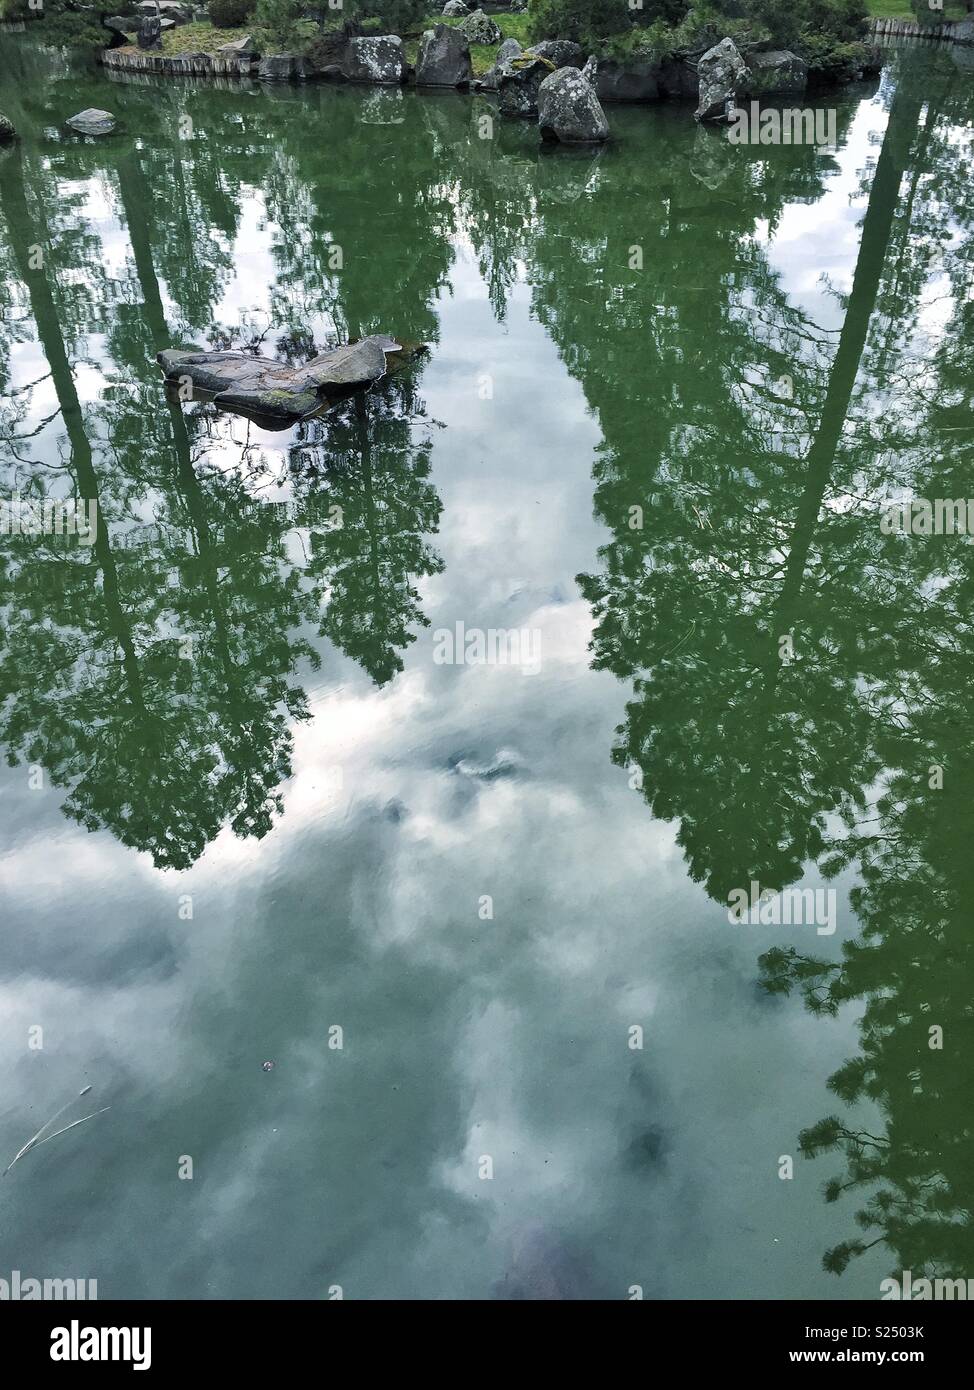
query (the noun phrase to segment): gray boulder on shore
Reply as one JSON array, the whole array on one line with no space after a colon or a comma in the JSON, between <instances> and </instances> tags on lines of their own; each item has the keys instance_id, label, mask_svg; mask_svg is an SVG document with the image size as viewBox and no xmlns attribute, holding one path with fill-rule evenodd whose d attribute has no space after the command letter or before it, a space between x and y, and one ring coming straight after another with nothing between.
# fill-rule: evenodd
<instances>
[{"instance_id":1,"label":"gray boulder on shore","mask_svg":"<svg viewBox=\"0 0 974 1390\"><path fill-rule=\"evenodd\" d=\"M464 2L464 0L448 0L442 11L442 15L446 17L457 17L468 16L471 12L469 8Z\"/></svg>"},{"instance_id":2,"label":"gray boulder on shore","mask_svg":"<svg viewBox=\"0 0 974 1390\"><path fill-rule=\"evenodd\" d=\"M730 38L726 38L703 54L698 63L699 95L698 106L694 116L699 120L719 120L726 119L730 110L736 108L738 92L746 87L748 78L748 68L736 46Z\"/></svg>"},{"instance_id":3,"label":"gray boulder on shore","mask_svg":"<svg viewBox=\"0 0 974 1390\"><path fill-rule=\"evenodd\" d=\"M512 37L503 41L496 53L493 66L486 72L480 80L480 87L489 90L498 90L501 78L510 70L511 61L521 55L523 51L520 42Z\"/></svg>"},{"instance_id":4,"label":"gray boulder on shore","mask_svg":"<svg viewBox=\"0 0 974 1390\"><path fill-rule=\"evenodd\" d=\"M554 69L569 67L581 69L585 61L585 51L580 44L571 41L555 39L543 41L533 45L526 51L550 62Z\"/></svg>"},{"instance_id":5,"label":"gray boulder on shore","mask_svg":"<svg viewBox=\"0 0 974 1390\"><path fill-rule=\"evenodd\" d=\"M404 79L405 63L402 39L395 35L357 37L350 39L345 49L342 64L342 74L349 82L362 82L386 85L401 84Z\"/></svg>"},{"instance_id":6,"label":"gray boulder on shore","mask_svg":"<svg viewBox=\"0 0 974 1390\"><path fill-rule=\"evenodd\" d=\"M468 39L458 28L439 23L434 29L425 31L422 37L415 77L417 86L459 87L468 84L473 76Z\"/></svg>"},{"instance_id":7,"label":"gray boulder on shore","mask_svg":"<svg viewBox=\"0 0 974 1390\"><path fill-rule=\"evenodd\" d=\"M464 19L459 26L471 44L484 45L491 45L500 43L503 36L501 31L495 21L485 14L483 10L477 9Z\"/></svg>"},{"instance_id":8,"label":"gray boulder on shore","mask_svg":"<svg viewBox=\"0 0 974 1390\"><path fill-rule=\"evenodd\" d=\"M110 16L103 19L103 26L126 39L138 30L140 20L138 16Z\"/></svg>"},{"instance_id":9,"label":"gray boulder on shore","mask_svg":"<svg viewBox=\"0 0 974 1390\"><path fill-rule=\"evenodd\" d=\"M604 142L609 136L609 125L592 84L578 69L565 67L554 72L541 83L538 93L538 110L539 128L542 139L567 144L587 144Z\"/></svg>"},{"instance_id":10,"label":"gray boulder on shore","mask_svg":"<svg viewBox=\"0 0 974 1390\"><path fill-rule=\"evenodd\" d=\"M808 66L804 59L787 50L771 50L750 54L746 62L748 76L744 84L745 94L749 96L772 95L784 95L804 92L807 84Z\"/></svg>"},{"instance_id":11,"label":"gray boulder on shore","mask_svg":"<svg viewBox=\"0 0 974 1390\"><path fill-rule=\"evenodd\" d=\"M174 25L184 24L190 22L192 15L192 8L188 5L180 5L177 0L158 0L158 12L156 0L142 0L136 7L140 15L155 15L159 13L163 17L171 19Z\"/></svg>"},{"instance_id":12,"label":"gray boulder on shore","mask_svg":"<svg viewBox=\"0 0 974 1390\"><path fill-rule=\"evenodd\" d=\"M162 23L161 18L151 15L143 15L139 23L136 39L138 48L143 51L162 50Z\"/></svg>"},{"instance_id":13,"label":"gray boulder on shore","mask_svg":"<svg viewBox=\"0 0 974 1390\"><path fill-rule=\"evenodd\" d=\"M116 121L112 113L96 108L88 108L65 121L67 126L77 133L90 136L109 134L115 129Z\"/></svg>"},{"instance_id":14,"label":"gray boulder on shore","mask_svg":"<svg viewBox=\"0 0 974 1390\"><path fill-rule=\"evenodd\" d=\"M376 335L321 353L305 365L291 366L244 352L165 350L156 356L168 382L182 384L187 378L196 392L223 408L286 421L297 420L318 409L330 397L339 397L378 381L387 372L387 354L401 354L401 344L390 338Z\"/></svg>"},{"instance_id":15,"label":"gray boulder on shore","mask_svg":"<svg viewBox=\"0 0 974 1390\"><path fill-rule=\"evenodd\" d=\"M248 34L219 47L217 53L230 56L252 57L257 56L258 51L252 36Z\"/></svg>"},{"instance_id":16,"label":"gray boulder on shore","mask_svg":"<svg viewBox=\"0 0 974 1390\"><path fill-rule=\"evenodd\" d=\"M264 57L260 62L258 68L258 78L267 81L278 81L301 80L307 75L305 60L302 56L291 54L275 54Z\"/></svg>"},{"instance_id":17,"label":"gray boulder on shore","mask_svg":"<svg viewBox=\"0 0 974 1390\"><path fill-rule=\"evenodd\" d=\"M498 82L499 104L501 113L506 117L517 118L536 115L538 108L538 96L542 83L553 74L550 63L527 52L513 63L504 66Z\"/></svg>"}]
</instances>

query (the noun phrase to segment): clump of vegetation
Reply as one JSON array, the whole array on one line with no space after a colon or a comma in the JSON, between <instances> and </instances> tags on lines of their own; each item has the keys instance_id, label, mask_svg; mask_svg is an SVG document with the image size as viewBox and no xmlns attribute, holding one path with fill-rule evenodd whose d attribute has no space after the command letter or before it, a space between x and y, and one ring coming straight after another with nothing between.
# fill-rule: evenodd
<instances>
[{"instance_id":1,"label":"clump of vegetation","mask_svg":"<svg viewBox=\"0 0 974 1390\"><path fill-rule=\"evenodd\" d=\"M812 70L845 77L860 67L866 51L863 42L867 13L867 0L645 0L641 9L631 10L627 0L530 0L530 15L536 37L569 38L587 47L621 57L642 52L659 56L696 55L728 36L745 52L758 48L782 47L804 56Z\"/></svg>"},{"instance_id":2,"label":"clump of vegetation","mask_svg":"<svg viewBox=\"0 0 974 1390\"><path fill-rule=\"evenodd\" d=\"M238 28L247 24L254 14L257 0L209 0L208 13L212 25L220 29Z\"/></svg>"},{"instance_id":3,"label":"clump of vegetation","mask_svg":"<svg viewBox=\"0 0 974 1390\"><path fill-rule=\"evenodd\" d=\"M43 33L44 41L55 47L73 47L99 49L106 46L106 31L101 24L99 15L88 11L82 12L69 9L66 0L46 0L43 10L32 9L27 0L0 0L0 20L7 22L23 21L44 26L38 32Z\"/></svg>"},{"instance_id":4,"label":"clump of vegetation","mask_svg":"<svg viewBox=\"0 0 974 1390\"><path fill-rule=\"evenodd\" d=\"M268 52L294 52L303 41L299 25L304 5L299 0L257 0L254 16L262 49Z\"/></svg>"}]
</instances>

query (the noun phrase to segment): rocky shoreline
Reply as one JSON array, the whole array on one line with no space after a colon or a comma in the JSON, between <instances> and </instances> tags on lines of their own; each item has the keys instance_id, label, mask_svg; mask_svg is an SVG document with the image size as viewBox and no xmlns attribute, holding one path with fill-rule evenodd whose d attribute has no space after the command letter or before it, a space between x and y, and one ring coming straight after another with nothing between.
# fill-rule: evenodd
<instances>
[{"instance_id":1,"label":"rocky shoreline","mask_svg":"<svg viewBox=\"0 0 974 1390\"><path fill-rule=\"evenodd\" d=\"M504 38L492 19L479 9L454 26L440 22L423 33L414 63L408 60L404 41L397 35L332 34L309 54L260 54L249 36L235 40L214 53L192 52L172 56L161 51L160 18L145 14L140 21L137 44L105 49L100 60L108 69L141 74L255 79L268 82L325 80L356 84L487 91L497 95L502 116L537 117L541 138L562 143L598 143L608 138L609 128L601 103L646 103L669 99L697 102L696 117L702 121L726 121L739 99L791 97L804 93L810 81L807 63L787 49L740 52L729 38L700 54L659 58L649 54L624 59L588 54L577 44L564 40L541 41L524 50L516 38ZM473 74L470 43L498 45L492 68L478 78ZM877 49L851 77L874 75L882 67L882 53ZM123 21L109 19L106 24L117 29Z\"/></svg>"}]
</instances>

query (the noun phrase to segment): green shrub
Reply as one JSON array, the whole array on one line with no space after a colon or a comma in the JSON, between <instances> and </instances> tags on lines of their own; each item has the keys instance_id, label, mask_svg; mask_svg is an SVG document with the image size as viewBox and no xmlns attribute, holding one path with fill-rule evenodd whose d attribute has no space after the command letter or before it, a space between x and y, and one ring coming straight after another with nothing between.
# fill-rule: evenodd
<instances>
[{"instance_id":1,"label":"green shrub","mask_svg":"<svg viewBox=\"0 0 974 1390\"><path fill-rule=\"evenodd\" d=\"M627 0L530 0L529 12L536 39L566 39L586 45L611 35L623 34L631 28L630 10Z\"/></svg>"},{"instance_id":2,"label":"green shrub","mask_svg":"<svg viewBox=\"0 0 974 1390\"><path fill-rule=\"evenodd\" d=\"M214 27L223 29L243 27L249 22L255 12L256 0L209 0L208 12L210 20Z\"/></svg>"},{"instance_id":3,"label":"green shrub","mask_svg":"<svg viewBox=\"0 0 974 1390\"><path fill-rule=\"evenodd\" d=\"M377 23L369 23L370 30L377 28L384 33L402 34L424 28L431 13L442 10L442 4L432 4L430 0L345 0L341 12L347 20L365 23L372 21Z\"/></svg>"},{"instance_id":4,"label":"green shrub","mask_svg":"<svg viewBox=\"0 0 974 1390\"><path fill-rule=\"evenodd\" d=\"M266 41L265 45L269 50L280 53L294 51L300 44L300 34L297 26L304 7L300 0L258 0L254 11L255 21Z\"/></svg>"}]
</instances>

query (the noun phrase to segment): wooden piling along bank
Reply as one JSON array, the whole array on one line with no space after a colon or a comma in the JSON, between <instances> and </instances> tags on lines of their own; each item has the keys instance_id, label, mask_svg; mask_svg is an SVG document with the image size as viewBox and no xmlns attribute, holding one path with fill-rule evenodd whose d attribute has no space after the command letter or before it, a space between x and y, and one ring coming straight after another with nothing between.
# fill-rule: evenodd
<instances>
[{"instance_id":1,"label":"wooden piling along bank","mask_svg":"<svg viewBox=\"0 0 974 1390\"><path fill-rule=\"evenodd\" d=\"M922 25L916 21L897 18L882 18L871 21L869 32L872 37L906 37L932 40L951 41L970 44L974 42L974 35L969 22L961 21L954 22L948 21L940 24ZM957 33L963 27L964 32Z\"/></svg>"},{"instance_id":2,"label":"wooden piling along bank","mask_svg":"<svg viewBox=\"0 0 974 1390\"><path fill-rule=\"evenodd\" d=\"M109 49L102 52L101 59L103 65L109 68L131 72L172 76L209 76L248 77L257 74L258 60L250 56L194 54L169 56L156 52L133 52L122 49Z\"/></svg>"}]
</instances>

